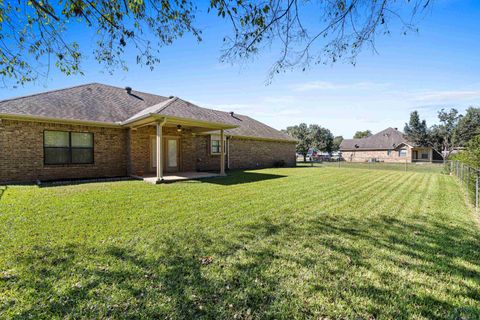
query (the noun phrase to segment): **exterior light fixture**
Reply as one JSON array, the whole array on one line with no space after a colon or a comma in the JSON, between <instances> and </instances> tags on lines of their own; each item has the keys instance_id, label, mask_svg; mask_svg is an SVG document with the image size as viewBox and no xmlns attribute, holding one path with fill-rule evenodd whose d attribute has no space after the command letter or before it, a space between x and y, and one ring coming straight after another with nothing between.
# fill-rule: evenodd
<instances>
[{"instance_id":1,"label":"exterior light fixture","mask_svg":"<svg viewBox=\"0 0 480 320\"><path fill-rule=\"evenodd\" d=\"M182 126L181 125L177 125L177 132L181 132L182 130Z\"/></svg>"}]
</instances>

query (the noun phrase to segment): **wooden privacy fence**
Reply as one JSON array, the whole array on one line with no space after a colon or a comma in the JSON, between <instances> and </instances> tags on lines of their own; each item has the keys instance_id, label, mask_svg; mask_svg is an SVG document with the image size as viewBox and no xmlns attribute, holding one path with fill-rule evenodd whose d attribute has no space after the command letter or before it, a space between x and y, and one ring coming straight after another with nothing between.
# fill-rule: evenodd
<instances>
[{"instance_id":1,"label":"wooden privacy fence","mask_svg":"<svg viewBox=\"0 0 480 320\"><path fill-rule=\"evenodd\" d=\"M468 195L474 205L476 210L479 211L479 192L480 168L474 168L459 161L455 160L450 162L450 174L456 176L465 186L467 190Z\"/></svg>"}]
</instances>

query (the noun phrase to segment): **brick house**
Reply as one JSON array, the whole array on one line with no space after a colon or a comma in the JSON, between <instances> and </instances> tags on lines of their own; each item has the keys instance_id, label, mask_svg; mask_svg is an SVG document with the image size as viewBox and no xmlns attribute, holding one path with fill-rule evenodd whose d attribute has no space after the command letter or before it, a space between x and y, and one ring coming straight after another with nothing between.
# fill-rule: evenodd
<instances>
[{"instance_id":1,"label":"brick house","mask_svg":"<svg viewBox=\"0 0 480 320\"><path fill-rule=\"evenodd\" d=\"M395 162L431 162L437 160L442 160L441 155L431 147L416 146L412 143L408 142L404 134L396 128L388 128L369 137L358 139L347 139L343 140L340 146L340 150L342 154L342 158L349 162L363 162L372 161Z\"/></svg>"},{"instance_id":2,"label":"brick house","mask_svg":"<svg viewBox=\"0 0 480 320\"><path fill-rule=\"evenodd\" d=\"M96 83L92 83L28 96L0 101L0 182L25 182L39 180L50 180L130 176L154 178L157 183L172 173L215 171L223 175L226 169L241 169L267 167L278 165L295 166L295 140L285 134L247 116L203 108L176 97L166 97Z\"/></svg>"}]
</instances>

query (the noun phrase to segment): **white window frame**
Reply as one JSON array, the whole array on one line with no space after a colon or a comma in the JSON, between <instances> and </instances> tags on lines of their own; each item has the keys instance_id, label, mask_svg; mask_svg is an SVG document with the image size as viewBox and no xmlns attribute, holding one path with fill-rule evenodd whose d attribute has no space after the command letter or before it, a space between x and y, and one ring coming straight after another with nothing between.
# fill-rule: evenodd
<instances>
[{"instance_id":1,"label":"white window frame","mask_svg":"<svg viewBox=\"0 0 480 320\"><path fill-rule=\"evenodd\" d=\"M213 155L219 155L222 153L220 152L213 152L213 141L219 141L219 143L221 139L220 135L210 135L210 154ZM226 141L226 137L224 137L224 154L228 153L226 152L227 146ZM221 148L221 142L220 144L220 150Z\"/></svg>"},{"instance_id":2,"label":"white window frame","mask_svg":"<svg viewBox=\"0 0 480 320\"><path fill-rule=\"evenodd\" d=\"M408 150L406 149L399 149L398 154L398 156L404 158L402 157L407 157L408 153ZM404 151L404 155L403 153Z\"/></svg>"}]
</instances>

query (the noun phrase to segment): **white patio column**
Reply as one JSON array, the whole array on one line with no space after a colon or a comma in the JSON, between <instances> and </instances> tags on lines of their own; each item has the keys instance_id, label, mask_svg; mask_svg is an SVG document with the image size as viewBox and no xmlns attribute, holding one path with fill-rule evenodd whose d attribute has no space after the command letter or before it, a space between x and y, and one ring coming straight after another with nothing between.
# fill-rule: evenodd
<instances>
[{"instance_id":1,"label":"white patio column","mask_svg":"<svg viewBox=\"0 0 480 320\"><path fill-rule=\"evenodd\" d=\"M162 144L162 131L164 123L164 121L160 122L159 120L156 124L156 174L157 182L159 182L163 181L163 163Z\"/></svg>"},{"instance_id":2,"label":"white patio column","mask_svg":"<svg viewBox=\"0 0 480 320\"><path fill-rule=\"evenodd\" d=\"M221 153L220 160L221 161L220 166L220 173L221 175L225 175L225 146L224 135L224 131L222 128L220 131L220 144L221 148L220 153Z\"/></svg>"}]
</instances>

